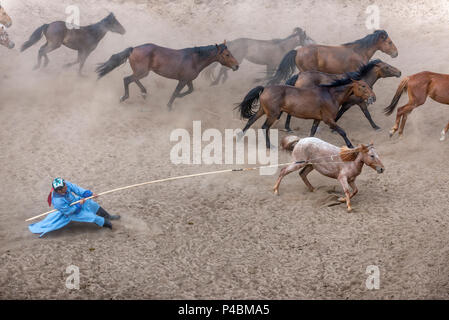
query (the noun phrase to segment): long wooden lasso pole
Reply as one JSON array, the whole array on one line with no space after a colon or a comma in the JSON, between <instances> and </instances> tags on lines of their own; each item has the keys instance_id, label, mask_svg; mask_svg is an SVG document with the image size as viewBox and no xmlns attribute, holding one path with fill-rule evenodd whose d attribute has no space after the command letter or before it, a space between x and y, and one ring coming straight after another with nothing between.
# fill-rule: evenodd
<instances>
[{"instance_id":1,"label":"long wooden lasso pole","mask_svg":"<svg viewBox=\"0 0 449 320\"><path fill-rule=\"evenodd\" d=\"M111 193L141 186L158 183L169 181L189 178L194 177L223 173L241 171L247 171L260 169L264 168L277 167L294 163L295 162L289 162L291 163L286 163L274 165L254 167L250 168L232 169L221 170L188 175L173 177L162 179L155 180L137 184L127 186L103 192L98 194L94 196L87 197L77 201L70 204L70 206L74 205L83 201L91 199ZM56 209L49 211L25 220L26 221L30 221L47 215L54 212L59 211Z\"/></svg>"}]
</instances>

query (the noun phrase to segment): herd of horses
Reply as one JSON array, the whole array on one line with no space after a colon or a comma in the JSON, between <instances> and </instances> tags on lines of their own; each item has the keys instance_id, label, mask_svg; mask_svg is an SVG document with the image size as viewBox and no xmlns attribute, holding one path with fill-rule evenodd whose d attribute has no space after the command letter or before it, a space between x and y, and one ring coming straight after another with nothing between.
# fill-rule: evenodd
<instances>
[{"instance_id":1,"label":"herd of horses","mask_svg":"<svg viewBox=\"0 0 449 320\"><path fill-rule=\"evenodd\" d=\"M99 79L127 61L131 64L132 74L124 78L124 94L120 99L121 103L129 98L129 85L134 82L140 89L143 98L147 97L147 90L140 81L152 71L160 76L179 81L166 106L171 110L175 99L184 97L194 91L193 82L201 72L211 80L211 87L226 81L228 68L236 72L244 59L266 67L266 77L255 81L267 81L265 86L260 85L250 90L238 107L241 117L248 120L240 138L244 136L245 131L265 114L266 119L262 127L265 131L267 149L272 147L269 136L270 127L286 112L285 130L291 133L290 123L291 117L313 120L310 138L300 139L292 134L281 139L281 148L292 152L293 163L282 170L273 191L278 195L279 185L284 175L300 169L300 176L311 192L313 188L306 176L314 169L327 176L339 180L346 196L340 200L347 203L348 212L352 210L350 200L357 192L355 181L365 163L381 174L384 168L372 144L354 147L343 129L337 123L341 116L354 105L358 105L374 130L380 129L373 120L367 107L377 100L372 86L381 78L401 77L401 71L379 59L371 60L376 51L380 51L394 58L398 57L398 50L386 31L379 29L356 41L334 46L316 44L302 28L296 28L284 39L260 40L241 38L219 44L181 49L172 49L150 43L128 48L112 56L105 62L98 65L96 69ZM108 31L124 35L126 30L112 13L93 25L72 28L62 21L55 21L38 27L21 47L21 51L28 49L44 36L47 42L39 48L36 68L45 67L50 63L47 54L63 45L78 52L77 61L64 65L68 67L79 63L78 71L80 75L87 58L95 49ZM409 100L404 106L398 108L395 123L390 132L390 138L397 130L402 136L407 117L413 109L423 104L428 96L440 103L449 104L449 75L425 71L403 78L390 105L383 110L389 116L395 109L403 92L407 91ZM322 121L342 137L347 147L340 148L313 137ZM12 20L0 5L0 44L11 49L15 44L10 40L6 29L12 25ZM443 141L449 128L449 122L440 134ZM218 76L214 76L216 65L221 65ZM300 72L293 77L296 68Z\"/></svg>"}]
</instances>

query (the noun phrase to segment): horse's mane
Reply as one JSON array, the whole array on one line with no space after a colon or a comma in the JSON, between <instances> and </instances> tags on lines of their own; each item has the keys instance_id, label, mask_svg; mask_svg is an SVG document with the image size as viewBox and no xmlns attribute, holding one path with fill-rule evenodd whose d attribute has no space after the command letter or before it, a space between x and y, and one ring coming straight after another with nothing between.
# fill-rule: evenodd
<instances>
[{"instance_id":1,"label":"horse's mane","mask_svg":"<svg viewBox=\"0 0 449 320\"><path fill-rule=\"evenodd\" d=\"M367 65L362 65L357 71L351 72L347 72L344 77L336 80L329 84L320 84L320 87L334 87L346 85L350 83L354 80L360 80L379 63L382 61L379 59L378 59L370 61Z\"/></svg>"},{"instance_id":2,"label":"horse's mane","mask_svg":"<svg viewBox=\"0 0 449 320\"><path fill-rule=\"evenodd\" d=\"M352 45L357 46L362 48L366 48L370 47L374 44L377 43L380 38L383 37L386 39L388 36L387 32L384 30L377 30L361 39L351 42L343 44L343 46L350 46Z\"/></svg>"},{"instance_id":3,"label":"horse's mane","mask_svg":"<svg viewBox=\"0 0 449 320\"><path fill-rule=\"evenodd\" d=\"M276 44L291 38L297 36L300 32L304 32L302 28L296 27L293 31L288 37L284 38L278 38L270 40L272 43Z\"/></svg>"},{"instance_id":4,"label":"horse's mane","mask_svg":"<svg viewBox=\"0 0 449 320\"><path fill-rule=\"evenodd\" d=\"M207 45L209 46L204 46L189 48L186 49L193 52L193 53L197 53L200 57L203 57L210 56L213 51L215 52L217 48L216 45ZM227 49L227 46L223 44L219 44L218 47L220 51Z\"/></svg>"},{"instance_id":5,"label":"horse's mane","mask_svg":"<svg viewBox=\"0 0 449 320\"><path fill-rule=\"evenodd\" d=\"M359 147L352 149L345 146L341 147L340 150L340 154L339 152L340 157L344 162L355 161L359 153L362 152L367 151L369 148L369 146L360 145Z\"/></svg>"}]
</instances>

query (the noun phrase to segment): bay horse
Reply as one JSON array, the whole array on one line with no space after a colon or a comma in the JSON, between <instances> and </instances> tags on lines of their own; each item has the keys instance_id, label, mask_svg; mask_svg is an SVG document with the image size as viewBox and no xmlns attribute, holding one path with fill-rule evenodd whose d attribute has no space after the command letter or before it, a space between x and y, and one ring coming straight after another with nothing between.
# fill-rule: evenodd
<instances>
[{"instance_id":1,"label":"bay horse","mask_svg":"<svg viewBox=\"0 0 449 320\"><path fill-rule=\"evenodd\" d=\"M270 76L275 72L278 65L281 61L284 55L291 50L297 47L315 43L306 33L303 29L298 27L294 29L292 34L285 38L281 39L263 40L259 40L247 38L240 38L227 42L227 46L239 63L242 63L245 59L248 61L258 65L262 65L266 66L266 73ZM222 84L228 79L228 69L225 67L221 67L218 75L210 85L218 85L223 76ZM204 73L206 77L213 78L213 71L218 64L214 63L206 69Z\"/></svg>"},{"instance_id":2,"label":"bay horse","mask_svg":"<svg viewBox=\"0 0 449 320\"><path fill-rule=\"evenodd\" d=\"M398 134L401 137L403 133L405 124L408 116L414 109L424 104L428 96L437 102L444 104L449 104L449 75L445 74L424 71L419 73L406 77L401 81L390 105L384 109L385 115L391 115L395 109L403 92L407 91L408 95L408 102L397 110L396 119L395 124L389 132L390 139L399 128ZM440 140L444 140L444 136L449 128L449 125L442 130L442 136Z\"/></svg>"},{"instance_id":3,"label":"bay horse","mask_svg":"<svg viewBox=\"0 0 449 320\"><path fill-rule=\"evenodd\" d=\"M365 81L372 89L374 85L380 78L396 77L400 77L402 72L398 69L378 59L372 60L358 71L361 75L361 80ZM345 74L332 74L315 71L306 71L298 74L287 80L286 85L292 85L299 88L303 88L315 86L328 83L345 77ZM340 107L335 120L337 122L345 112L349 110L354 105L358 105L371 125L374 130L380 130L373 120L369 111L368 106L363 99L362 99L353 95ZM290 123L291 115L288 115L285 124L286 131L291 132Z\"/></svg>"},{"instance_id":4,"label":"bay horse","mask_svg":"<svg viewBox=\"0 0 449 320\"><path fill-rule=\"evenodd\" d=\"M337 46L318 45L314 44L310 45L288 52L284 57L278 67L275 75L269 80L268 84L275 84L289 78L293 74L296 65L300 72L309 71L318 71L335 74L340 74L355 71L362 65L366 65L376 51L380 50L394 58L398 56L398 50L390 38L385 30L377 30L363 38L355 41Z\"/></svg>"},{"instance_id":5,"label":"bay horse","mask_svg":"<svg viewBox=\"0 0 449 320\"><path fill-rule=\"evenodd\" d=\"M267 148L271 147L268 133L271 126L280 116L282 112L285 112L299 118L314 120L310 136L314 136L320 121L324 122L332 129L338 132L342 137L348 147L353 148L353 145L347 137L345 131L335 123L335 119L340 105L346 101L352 94L363 99L369 104L373 103L376 98L374 93L368 84L360 80L360 76L357 72L328 84L322 84L318 86L309 88L298 88L286 85L259 86L251 90L237 107L239 109L242 118L249 119L239 138L241 138L249 127L258 119L266 113L267 118L262 128L266 130L266 144ZM260 100L260 106L257 111L253 110L254 103Z\"/></svg>"},{"instance_id":6,"label":"bay horse","mask_svg":"<svg viewBox=\"0 0 449 320\"><path fill-rule=\"evenodd\" d=\"M0 24L0 45L2 45L10 49L14 48L15 45L14 42L9 39L9 36L7 32L6 33L6 28L4 25Z\"/></svg>"},{"instance_id":7,"label":"bay horse","mask_svg":"<svg viewBox=\"0 0 449 320\"><path fill-rule=\"evenodd\" d=\"M78 27L73 25L72 28L68 28L66 22L62 21L56 21L49 24L44 24L33 32L28 41L23 44L21 48L22 52L36 43L45 35L47 42L39 49L37 65L33 69L40 69L42 58L45 58L44 67L48 66L49 60L47 54L63 45L71 49L78 51L78 57L75 62L64 65L64 67L69 67L79 63L79 69L78 73L82 76L82 70L86 60L93 50L95 50L100 41L106 34L109 31L123 35L126 31L116 18L112 12L109 15L97 23L91 25Z\"/></svg>"},{"instance_id":8,"label":"bay horse","mask_svg":"<svg viewBox=\"0 0 449 320\"><path fill-rule=\"evenodd\" d=\"M12 26L12 20L6 12L4 8L3 8L0 3L0 24L4 25L7 29L8 28Z\"/></svg>"},{"instance_id":9,"label":"bay horse","mask_svg":"<svg viewBox=\"0 0 449 320\"><path fill-rule=\"evenodd\" d=\"M340 148L317 138L312 137L300 139L298 136L286 136L281 141L281 148L291 152L294 163L293 163L282 169L275 185L273 189L275 194L279 196L279 188L281 181L287 174L301 169L299 175L311 193L315 190L307 178L307 175L315 169L324 176L338 180L344 190L345 196L338 199L341 202L346 202L348 212L352 212L351 198L358 193L358 189L355 183L356 178L361 174L364 165L371 167L380 174L384 172L385 168L380 159L372 143L368 145L360 145L354 149L349 149L345 147ZM352 192L349 191L351 186Z\"/></svg>"},{"instance_id":10,"label":"bay horse","mask_svg":"<svg viewBox=\"0 0 449 320\"><path fill-rule=\"evenodd\" d=\"M151 43L142 45L137 47L130 47L119 53L112 56L107 62L100 64L96 70L99 78L104 76L120 65L124 63L129 59L133 74L123 79L125 92L119 101L122 102L129 98L129 84L134 82L139 86L143 98L146 98L147 91L140 81L152 71L161 76L172 79L178 80L178 84L175 89L167 105L170 111L175 98L180 98L186 96L194 91L193 82L204 68L214 62L218 62L223 65L230 68L234 71L238 70L239 64L228 49L225 40L223 44L189 48L177 50L163 47ZM182 94L181 91L187 84L188 90Z\"/></svg>"}]
</instances>

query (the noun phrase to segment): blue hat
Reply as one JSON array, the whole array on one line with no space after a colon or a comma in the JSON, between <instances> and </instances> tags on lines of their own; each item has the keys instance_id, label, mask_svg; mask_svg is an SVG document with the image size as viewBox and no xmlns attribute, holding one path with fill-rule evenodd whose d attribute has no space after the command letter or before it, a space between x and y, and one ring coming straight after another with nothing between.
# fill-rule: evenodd
<instances>
[{"instance_id":1,"label":"blue hat","mask_svg":"<svg viewBox=\"0 0 449 320\"><path fill-rule=\"evenodd\" d=\"M64 187L65 184L63 179L61 178L55 178L52 183L52 186L55 191L56 189Z\"/></svg>"}]
</instances>

